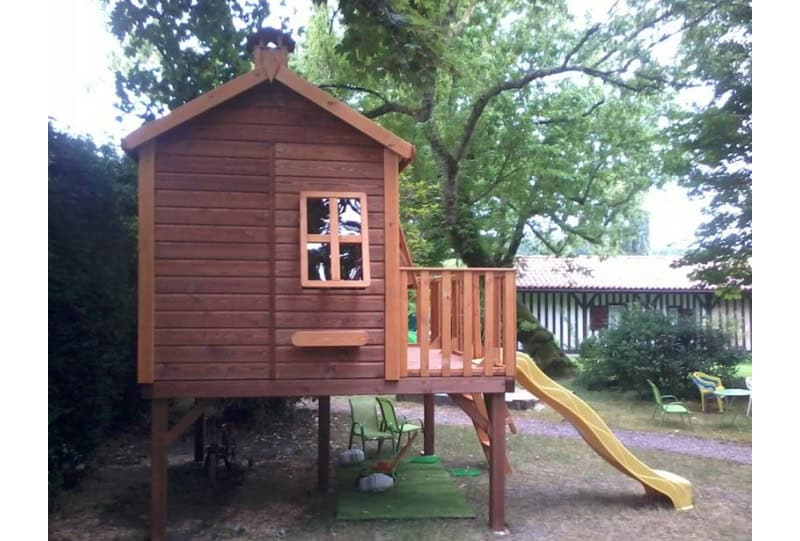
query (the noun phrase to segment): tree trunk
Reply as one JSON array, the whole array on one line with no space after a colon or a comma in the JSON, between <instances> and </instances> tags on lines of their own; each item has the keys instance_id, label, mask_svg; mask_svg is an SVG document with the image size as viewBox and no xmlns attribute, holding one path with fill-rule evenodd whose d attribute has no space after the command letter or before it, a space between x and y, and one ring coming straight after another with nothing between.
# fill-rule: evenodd
<instances>
[{"instance_id":1,"label":"tree trunk","mask_svg":"<svg viewBox=\"0 0 800 541\"><path fill-rule=\"evenodd\" d=\"M522 343L524 351L533 358L539 367L550 376L562 376L574 374L574 366L555 340L553 334L542 326L523 303L517 301L517 323L518 341Z\"/></svg>"},{"instance_id":2,"label":"tree trunk","mask_svg":"<svg viewBox=\"0 0 800 541\"><path fill-rule=\"evenodd\" d=\"M517 301L517 333L518 341L522 343L524 351L534 359L538 366L550 376L561 376L570 374L574 372L574 366L555 340L553 334L541 325L523 303ZM469 228L458 229L458 238L453 238L454 249L468 267L485 267L508 266L499 264L485 251L476 238L467 238ZM470 250L462 251L464 246L470 246Z\"/></svg>"}]
</instances>

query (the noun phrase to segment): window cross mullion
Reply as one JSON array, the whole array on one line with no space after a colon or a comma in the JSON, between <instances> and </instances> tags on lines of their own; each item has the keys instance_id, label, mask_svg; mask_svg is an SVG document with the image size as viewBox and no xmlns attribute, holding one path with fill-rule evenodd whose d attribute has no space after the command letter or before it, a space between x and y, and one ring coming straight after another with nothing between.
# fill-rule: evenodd
<instances>
[{"instance_id":1,"label":"window cross mullion","mask_svg":"<svg viewBox=\"0 0 800 541\"><path fill-rule=\"evenodd\" d=\"M333 282L341 280L340 265L339 233L338 232L339 225L338 208L338 203L339 199L336 197L331 197L329 201L330 219L330 232L331 238L330 242L331 250L331 273Z\"/></svg>"}]
</instances>

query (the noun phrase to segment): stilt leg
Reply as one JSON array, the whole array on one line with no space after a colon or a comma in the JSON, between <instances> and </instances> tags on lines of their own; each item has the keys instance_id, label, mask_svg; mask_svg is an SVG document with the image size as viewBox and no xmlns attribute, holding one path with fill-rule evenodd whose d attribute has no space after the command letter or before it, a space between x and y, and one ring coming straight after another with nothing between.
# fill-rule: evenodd
<instances>
[{"instance_id":1,"label":"stilt leg","mask_svg":"<svg viewBox=\"0 0 800 541\"><path fill-rule=\"evenodd\" d=\"M318 487L321 492L327 492L329 483L330 435L330 396L320 396L318 399L319 411L318 420L319 424L318 429Z\"/></svg>"},{"instance_id":2,"label":"stilt leg","mask_svg":"<svg viewBox=\"0 0 800 541\"><path fill-rule=\"evenodd\" d=\"M491 443L490 454L490 480L489 525L492 530L497 532L505 530L505 468L506 464L505 449L505 405L503 393L486 394L490 425L490 439Z\"/></svg>"},{"instance_id":3,"label":"stilt leg","mask_svg":"<svg viewBox=\"0 0 800 541\"><path fill-rule=\"evenodd\" d=\"M163 541L166 536L167 498L167 448L166 438L168 426L168 403L166 399L152 399L151 404L151 494L150 517L150 541Z\"/></svg>"},{"instance_id":4,"label":"stilt leg","mask_svg":"<svg viewBox=\"0 0 800 541\"><path fill-rule=\"evenodd\" d=\"M203 414L194 422L194 462L203 462L204 458L205 450L204 438L205 434L205 415Z\"/></svg>"},{"instance_id":5,"label":"stilt leg","mask_svg":"<svg viewBox=\"0 0 800 541\"><path fill-rule=\"evenodd\" d=\"M435 402L433 394L424 394L424 455L431 455L435 454Z\"/></svg>"}]
</instances>

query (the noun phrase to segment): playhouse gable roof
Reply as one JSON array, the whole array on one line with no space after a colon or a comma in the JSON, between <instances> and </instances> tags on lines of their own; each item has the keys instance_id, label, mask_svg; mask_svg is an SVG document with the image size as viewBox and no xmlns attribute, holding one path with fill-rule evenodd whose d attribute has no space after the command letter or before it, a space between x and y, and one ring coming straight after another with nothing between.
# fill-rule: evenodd
<instances>
[{"instance_id":1,"label":"playhouse gable roof","mask_svg":"<svg viewBox=\"0 0 800 541\"><path fill-rule=\"evenodd\" d=\"M401 170L413 160L415 153L414 146L309 82L292 72L277 59L270 59L266 54L263 61L257 61L253 70L217 87L178 107L165 116L147 123L131 133L122 140L122 148L128 152L133 152L145 143L181 125L207 111L261 84L269 84L276 81L330 113L399 156Z\"/></svg>"}]
</instances>

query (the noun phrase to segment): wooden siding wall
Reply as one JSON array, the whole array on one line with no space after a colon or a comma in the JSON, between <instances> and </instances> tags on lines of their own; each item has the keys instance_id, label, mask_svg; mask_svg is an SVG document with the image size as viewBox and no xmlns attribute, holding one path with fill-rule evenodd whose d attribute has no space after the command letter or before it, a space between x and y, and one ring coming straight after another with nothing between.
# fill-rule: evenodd
<instances>
[{"instance_id":1,"label":"wooden siding wall","mask_svg":"<svg viewBox=\"0 0 800 541\"><path fill-rule=\"evenodd\" d=\"M186 380L383 378L384 350L383 148L356 130L276 82L256 88L208 112L159 139L156 146L155 380ZM370 236L371 285L366 289L303 289L300 285L299 230L299 191L366 191ZM293 331L330 328L367 329L369 342L361 348L298 348L290 345Z\"/></svg>"},{"instance_id":2,"label":"wooden siding wall","mask_svg":"<svg viewBox=\"0 0 800 541\"><path fill-rule=\"evenodd\" d=\"M556 339L566 351L572 353L577 352L582 341L598 332L590 330L590 307L619 304L625 305L637 302L662 311L666 314L668 308L673 306L691 310L696 316L710 318L711 325L727 330L731 335L731 346L741 350L752 351L752 315L751 296L745 294L741 300L733 301L715 299L712 293L674 293L638 292L622 293L595 292L534 291L519 291L518 298L542 324L546 328L553 333Z\"/></svg>"}]
</instances>

